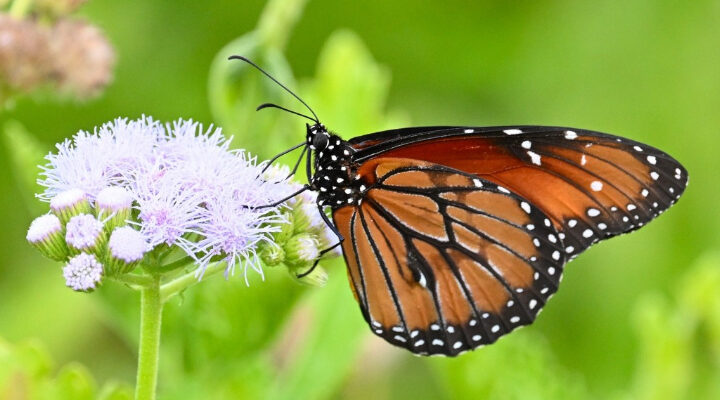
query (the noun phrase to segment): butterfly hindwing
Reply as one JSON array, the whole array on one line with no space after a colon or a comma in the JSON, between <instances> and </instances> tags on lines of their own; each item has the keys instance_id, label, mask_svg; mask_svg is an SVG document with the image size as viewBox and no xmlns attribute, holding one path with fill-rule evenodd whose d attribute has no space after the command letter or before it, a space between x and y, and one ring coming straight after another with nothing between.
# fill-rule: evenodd
<instances>
[{"instance_id":1,"label":"butterfly hindwing","mask_svg":"<svg viewBox=\"0 0 720 400\"><path fill-rule=\"evenodd\" d=\"M345 239L343 245L351 286L366 319L375 333L391 343L416 353L453 355L489 343L518 327L532 322L549 297L556 291L566 258L556 230L547 216L539 209L507 189L484 179L442 166L417 160L379 157L366 162L361 168L368 185L359 204L335 209L333 216L336 225Z\"/></svg>"}]
</instances>

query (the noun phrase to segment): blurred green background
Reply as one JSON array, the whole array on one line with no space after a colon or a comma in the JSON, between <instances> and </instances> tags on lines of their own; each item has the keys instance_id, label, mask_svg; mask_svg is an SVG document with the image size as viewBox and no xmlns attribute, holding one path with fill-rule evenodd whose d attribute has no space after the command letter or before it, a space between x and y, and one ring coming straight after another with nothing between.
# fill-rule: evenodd
<instances>
[{"instance_id":1,"label":"blurred green background","mask_svg":"<svg viewBox=\"0 0 720 400\"><path fill-rule=\"evenodd\" d=\"M574 126L622 135L661 148L681 161L690 172L691 184L679 204L643 230L595 246L569 265L561 289L534 324L501 340L495 345L452 359L414 357L371 336L349 291L342 260L327 264L331 283L322 289L299 286L278 270L269 270L264 283L255 275L248 288L240 277L208 279L165 308L159 392L162 399L206 398L371 399L459 398L530 399L584 398L641 399L720 398L720 225L718 172L720 168L720 2L715 0L598 2L565 0L531 2L467 1L426 2L410 1L274 1L271 8L261 1L91 1L76 13L104 30L118 55L114 81L98 99L80 102L40 95L22 97L1 113L0 196L0 398L17 394L18 381L54 387L54 397L121 397L134 382L139 296L111 283L90 296L65 289L59 266L42 258L23 239L30 221L46 209L30 195L35 188L27 182L37 173L27 161L52 150L55 142L119 116L135 118L145 113L161 120L188 118L221 125L237 146L267 157L304 139L304 120L274 111L253 112L261 102L272 101L303 111L297 103L251 70L223 60L231 52L250 56L284 80L311 104L325 124L346 138L400 125L466 125L533 124Z\"/></svg>"}]
</instances>

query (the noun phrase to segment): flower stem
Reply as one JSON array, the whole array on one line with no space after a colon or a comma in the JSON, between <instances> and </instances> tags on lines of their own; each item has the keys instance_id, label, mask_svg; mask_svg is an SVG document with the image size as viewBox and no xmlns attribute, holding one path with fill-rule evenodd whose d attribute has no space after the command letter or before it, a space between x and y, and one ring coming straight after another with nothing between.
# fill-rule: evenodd
<instances>
[{"instance_id":1,"label":"flower stem","mask_svg":"<svg viewBox=\"0 0 720 400\"><path fill-rule=\"evenodd\" d=\"M156 393L159 358L159 349L161 328L162 312L162 300L160 294L160 281L159 277L153 277L152 282L141 291L141 316L137 378L135 397L136 400L154 400L156 397Z\"/></svg>"},{"instance_id":2,"label":"flower stem","mask_svg":"<svg viewBox=\"0 0 720 400\"><path fill-rule=\"evenodd\" d=\"M199 281L195 271L191 271L176 278L164 284L160 288L160 298L163 303L173 296L190 287L198 283ZM217 262L208 266L203 274L203 278L206 278L224 270L225 266L225 262Z\"/></svg>"}]
</instances>

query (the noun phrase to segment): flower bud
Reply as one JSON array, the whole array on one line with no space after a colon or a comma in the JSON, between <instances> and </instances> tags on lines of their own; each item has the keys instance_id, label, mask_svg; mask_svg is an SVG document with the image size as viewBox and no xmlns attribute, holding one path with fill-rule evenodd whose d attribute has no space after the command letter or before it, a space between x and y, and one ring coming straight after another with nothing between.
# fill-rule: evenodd
<instances>
[{"instance_id":1,"label":"flower bud","mask_svg":"<svg viewBox=\"0 0 720 400\"><path fill-rule=\"evenodd\" d=\"M36 218L31 224L26 235L26 239L44 255L54 260L59 261L65 260L69 254L67 246L64 239L63 227L58 217L52 214L48 214Z\"/></svg>"},{"instance_id":2,"label":"flower bud","mask_svg":"<svg viewBox=\"0 0 720 400\"><path fill-rule=\"evenodd\" d=\"M75 291L90 292L99 286L103 273L103 266L93 254L82 253L70 259L63 269L63 275L66 281L66 285Z\"/></svg>"},{"instance_id":3,"label":"flower bud","mask_svg":"<svg viewBox=\"0 0 720 400\"><path fill-rule=\"evenodd\" d=\"M92 213L92 209L85 192L79 189L70 189L59 193L50 200L50 208L54 214L58 217L63 224L67 224L72 217L81 214L88 214Z\"/></svg>"},{"instance_id":4,"label":"flower bud","mask_svg":"<svg viewBox=\"0 0 720 400\"><path fill-rule=\"evenodd\" d=\"M126 225L126 221L130 218L133 199L132 195L124 188L116 186L112 186L103 189L98 194L96 198L96 206L98 217L102 219L109 217L105 222L105 227L108 232L113 232L117 227Z\"/></svg>"},{"instance_id":5,"label":"flower bud","mask_svg":"<svg viewBox=\"0 0 720 400\"><path fill-rule=\"evenodd\" d=\"M282 218L287 222L280 224L280 231L273 233L273 241L278 244L282 246L292 237L294 229L294 218L293 213L285 211L282 215Z\"/></svg>"},{"instance_id":6,"label":"flower bud","mask_svg":"<svg viewBox=\"0 0 720 400\"><path fill-rule=\"evenodd\" d=\"M302 234L296 235L289 239L284 248L286 255L286 260L291 264L305 264L313 261L319 257L318 241L313 235L306 233Z\"/></svg>"},{"instance_id":7,"label":"flower bud","mask_svg":"<svg viewBox=\"0 0 720 400\"><path fill-rule=\"evenodd\" d=\"M66 227L66 233L65 238L71 253L76 254L81 252L92 253L99 253L104 245L107 237L103 231L103 223L97 220L94 216L87 214L81 214L71 218Z\"/></svg>"},{"instance_id":8,"label":"flower bud","mask_svg":"<svg viewBox=\"0 0 720 400\"><path fill-rule=\"evenodd\" d=\"M274 243L270 243L262 246L262 248L259 253L261 259L264 264L270 267L278 265L285 260L285 252L283 248Z\"/></svg>"},{"instance_id":9,"label":"flower bud","mask_svg":"<svg viewBox=\"0 0 720 400\"><path fill-rule=\"evenodd\" d=\"M321 266L317 265L313 268L313 263L309 263L299 267L292 267L288 269L293 279L300 283L317 287L323 287L326 285L328 278L328 274ZM310 271L311 267L313 271Z\"/></svg>"},{"instance_id":10,"label":"flower bud","mask_svg":"<svg viewBox=\"0 0 720 400\"><path fill-rule=\"evenodd\" d=\"M115 229L112 233L108 242L108 252L107 273L117 275L127 273L133 270L140 262L150 247L143 235L138 231L128 226L123 226Z\"/></svg>"}]
</instances>

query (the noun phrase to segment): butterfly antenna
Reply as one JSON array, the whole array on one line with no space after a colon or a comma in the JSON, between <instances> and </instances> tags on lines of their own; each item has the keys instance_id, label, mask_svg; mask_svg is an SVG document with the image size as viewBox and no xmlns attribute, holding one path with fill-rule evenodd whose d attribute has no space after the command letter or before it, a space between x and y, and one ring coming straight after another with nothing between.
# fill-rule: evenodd
<instances>
[{"instance_id":1,"label":"butterfly antenna","mask_svg":"<svg viewBox=\"0 0 720 400\"><path fill-rule=\"evenodd\" d=\"M275 108L294 114L308 119L315 122L319 122L318 121L304 114L291 110L275 104L269 103L264 103L257 107L255 111L259 111L266 108Z\"/></svg>"},{"instance_id":2,"label":"butterfly antenna","mask_svg":"<svg viewBox=\"0 0 720 400\"><path fill-rule=\"evenodd\" d=\"M258 70L277 84L303 104L311 113L314 117L313 121L319 124L319 119L315 113L306 102L280 82L256 64L250 60L242 56L234 55L229 57L230 60L235 59L241 60L249 64Z\"/></svg>"}]
</instances>

